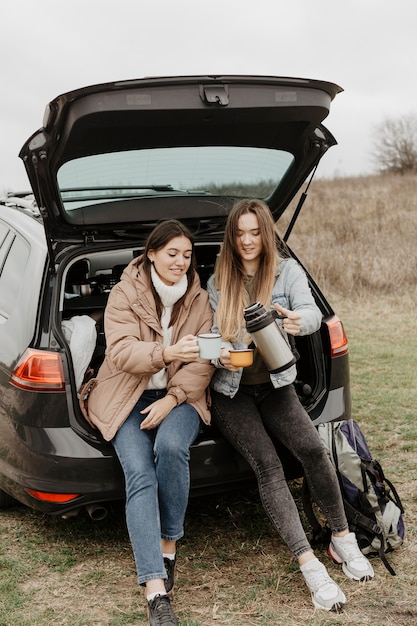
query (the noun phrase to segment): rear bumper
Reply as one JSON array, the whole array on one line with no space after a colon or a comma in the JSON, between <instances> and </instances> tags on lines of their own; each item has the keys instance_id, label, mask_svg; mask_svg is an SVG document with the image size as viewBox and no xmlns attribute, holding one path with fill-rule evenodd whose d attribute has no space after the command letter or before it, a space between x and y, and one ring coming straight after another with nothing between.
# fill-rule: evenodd
<instances>
[{"instance_id":1,"label":"rear bumper","mask_svg":"<svg viewBox=\"0 0 417 626\"><path fill-rule=\"evenodd\" d=\"M125 494L123 473L112 445L105 442L98 442L95 446L86 441L70 428L45 429L25 426L15 430L13 441L8 440L8 451L19 452L0 459L0 488L17 500L35 510L54 515L63 515L92 504L103 503L124 499ZM226 491L253 480L253 473L241 456L220 436L213 437L209 428L191 449L190 469L191 473L191 496ZM80 494L69 502L55 502L47 496L35 497L29 493L27 489L46 494Z\"/></svg>"},{"instance_id":2,"label":"rear bumper","mask_svg":"<svg viewBox=\"0 0 417 626\"><path fill-rule=\"evenodd\" d=\"M345 387L339 387L328 392L325 403L320 413L320 415L312 420L315 425L332 421L337 421L347 419L350 417L351 411L350 394L347 393Z\"/></svg>"},{"instance_id":3,"label":"rear bumper","mask_svg":"<svg viewBox=\"0 0 417 626\"><path fill-rule=\"evenodd\" d=\"M17 500L34 509L48 514L61 515L94 504L123 500L125 496L123 473L112 445L103 441L89 442L69 427L61 428L44 428L19 425L9 431L1 446L4 452L7 448L7 454L0 457L0 488ZM191 496L222 492L254 482L254 474L244 459L219 434L215 428L206 427L198 441L191 448L190 470L191 474ZM350 395L346 387L339 387L328 392L320 407L315 406L315 416L311 415L314 424L348 418L350 414ZM287 477L292 478L302 476L302 470L294 457L278 447ZM65 503L49 501L29 494L27 489L54 494L80 494L74 499Z\"/></svg>"}]
</instances>

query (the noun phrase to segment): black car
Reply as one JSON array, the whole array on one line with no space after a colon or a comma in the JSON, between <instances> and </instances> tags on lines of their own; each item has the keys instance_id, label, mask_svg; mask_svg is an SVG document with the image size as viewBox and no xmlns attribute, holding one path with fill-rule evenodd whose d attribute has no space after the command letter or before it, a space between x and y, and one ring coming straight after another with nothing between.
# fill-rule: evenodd
<instances>
[{"instance_id":1,"label":"black car","mask_svg":"<svg viewBox=\"0 0 417 626\"><path fill-rule=\"evenodd\" d=\"M277 222L301 190L299 209L305 197L302 187L314 172L322 156L336 141L322 123L340 87L332 83L305 79L250 76L191 76L123 81L87 87L58 96L46 108L43 126L28 139L20 151L34 195L10 194L0 201L0 507L17 501L43 512L71 516L86 507L93 519L103 517L110 503L124 498L123 475L112 446L83 419L77 394L81 383L99 367L106 346L101 321L108 294L129 261L141 252L146 236L161 218L179 218L195 233L198 268L203 286L213 270L229 209L238 197L265 198ZM348 346L342 324L312 278L308 280L324 319L320 330L311 336L297 338L298 362L297 391L314 424L350 417ZM192 495L226 490L252 479L252 470L212 427L205 427L191 452ZM288 479L298 476L301 469L283 449ZM288 237L298 212L296 208L284 239Z\"/></svg>"}]
</instances>

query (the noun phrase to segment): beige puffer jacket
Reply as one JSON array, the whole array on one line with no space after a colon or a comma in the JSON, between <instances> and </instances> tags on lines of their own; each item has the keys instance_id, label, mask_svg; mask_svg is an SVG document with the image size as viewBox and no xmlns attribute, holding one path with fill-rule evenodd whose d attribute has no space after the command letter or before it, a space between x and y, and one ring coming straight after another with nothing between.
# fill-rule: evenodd
<instances>
[{"instance_id":1,"label":"beige puffer jacket","mask_svg":"<svg viewBox=\"0 0 417 626\"><path fill-rule=\"evenodd\" d=\"M84 415L89 422L100 430L105 440L111 440L130 413L146 388L150 377L166 366L162 358L163 348L162 331L149 281L139 265L139 260L135 259L125 269L119 282L111 291L105 312L106 356L96 377L85 385L80 395L80 405ZM199 360L191 363L173 362L167 366L167 393L175 396L178 404L186 402L195 407L203 421L208 425L210 418L208 388L214 369L210 362ZM183 308L173 328L172 345L185 335L211 332L212 312L207 292L201 288L199 277L196 273L194 282L185 299Z\"/></svg>"}]
</instances>

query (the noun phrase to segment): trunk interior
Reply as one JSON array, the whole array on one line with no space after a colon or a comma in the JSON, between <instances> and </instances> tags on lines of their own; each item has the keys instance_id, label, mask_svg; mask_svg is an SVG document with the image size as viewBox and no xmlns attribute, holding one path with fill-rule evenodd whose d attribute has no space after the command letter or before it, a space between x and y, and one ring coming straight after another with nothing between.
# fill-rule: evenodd
<instances>
[{"instance_id":1,"label":"trunk interior","mask_svg":"<svg viewBox=\"0 0 417 626\"><path fill-rule=\"evenodd\" d=\"M95 327L93 344L90 332L88 341L84 342L78 337L77 345L89 350L88 364L84 372L75 372L75 378L84 382L95 375L104 357L105 349L105 340L103 324L103 315L109 292L118 281L126 265L142 251L137 248L124 248L110 251L95 252L74 258L63 273L64 288L62 292L60 307L62 325L81 319L90 318L90 325ZM319 332L314 335L296 338L295 346L299 356L297 363L298 374L295 386L301 401L307 411L314 406L325 391L325 381L323 371L323 348ZM196 244L197 267L203 288L214 269L215 262L219 249L219 244ZM74 368L78 366L79 360L70 337L64 333L71 359ZM202 428L199 444L218 435L214 428ZM299 476L299 471L292 458L286 463L283 458L284 466L290 468L288 478ZM82 332L85 327L77 327L77 333ZM280 450L281 457L285 457L285 451Z\"/></svg>"}]
</instances>

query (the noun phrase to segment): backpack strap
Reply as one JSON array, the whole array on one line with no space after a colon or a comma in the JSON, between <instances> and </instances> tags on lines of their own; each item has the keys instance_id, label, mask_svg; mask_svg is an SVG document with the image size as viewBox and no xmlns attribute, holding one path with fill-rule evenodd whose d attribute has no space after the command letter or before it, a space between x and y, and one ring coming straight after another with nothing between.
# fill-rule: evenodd
<instances>
[{"instance_id":1,"label":"backpack strap","mask_svg":"<svg viewBox=\"0 0 417 626\"><path fill-rule=\"evenodd\" d=\"M375 479L375 483L381 490L384 494L385 500L392 500L397 505L401 512L401 514L404 514L404 508L402 504L401 500L396 489L391 481L387 479L379 462L374 459L372 461L372 470L367 464L366 470L373 475ZM385 487L384 483L389 486L389 492Z\"/></svg>"},{"instance_id":2,"label":"backpack strap","mask_svg":"<svg viewBox=\"0 0 417 626\"><path fill-rule=\"evenodd\" d=\"M308 484L304 475L301 493L302 503L305 514L312 528L312 545L316 545L318 544L323 545L329 543L331 535L330 528L321 524L317 518L313 508L312 500Z\"/></svg>"},{"instance_id":3,"label":"backpack strap","mask_svg":"<svg viewBox=\"0 0 417 626\"><path fill-rule=\"evenodd\" d=\"M349 528L355 532L357 528L361 528L375 535L379 539L380 545L378 552L380 558L386 568L393 577L397 574L388 561L385 554L385 542L382 530L379 524L354 508L344 497L343 499L345 510L349 523Z\"/></svg>"}]
</instances>

